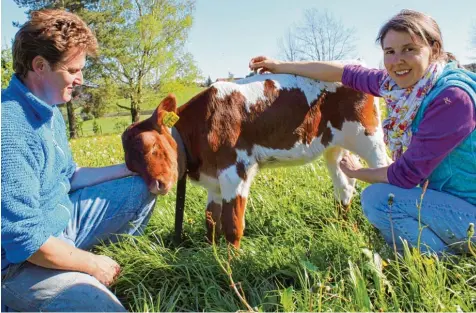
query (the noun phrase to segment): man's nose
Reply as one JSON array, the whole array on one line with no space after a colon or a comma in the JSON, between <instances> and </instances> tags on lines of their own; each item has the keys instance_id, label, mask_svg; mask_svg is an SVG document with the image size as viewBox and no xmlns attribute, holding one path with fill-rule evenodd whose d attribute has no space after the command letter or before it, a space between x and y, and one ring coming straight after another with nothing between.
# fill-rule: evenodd
<instances>
[{"instance_id":1,"label":"man's nose","mask_svg":"<svg viewBox=\"0 0 476 313\"><path fill-rule=\"evenodd\" d=\"M83 74L81 70L76 74L75 82L76 84L81 85L83 84Z\"/></svg>"}]
</instances>

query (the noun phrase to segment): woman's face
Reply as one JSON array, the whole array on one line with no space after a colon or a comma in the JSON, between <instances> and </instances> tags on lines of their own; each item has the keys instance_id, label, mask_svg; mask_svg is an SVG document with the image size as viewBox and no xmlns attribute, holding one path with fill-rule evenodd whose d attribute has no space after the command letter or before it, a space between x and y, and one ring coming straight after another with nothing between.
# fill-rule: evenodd
<instances>
[{"instance_id":1,"label":"woman's face","mask_svg":"<svg viewBox=\"0 0 476 313\"><path fill-rule=\"evenodd\" d=\"M408 32L398 32L393 30L389 30L383 39L384 64L387 71L390 76L397 84L400 88L406 88L414 85L422 78L430 63L432 49L421 40L418 38L413 38Z\"/></svg>"},{"instance_id":2,"label":"woman's face","mask_svg":"<svg viewBox=\"0 0 476 313\"><path fill-rule=\"evenodd\" d=\"M65 60L58 63L54 69L48 64L46 64L47 69L41 73L41 81L43 93L42 98L48 104L53 105L65 103L71 100L72 98L73 87L83 84L83 80L82 69L85 67L86 53L77 53L65 57Z\"/></svg>"}]
</instances>

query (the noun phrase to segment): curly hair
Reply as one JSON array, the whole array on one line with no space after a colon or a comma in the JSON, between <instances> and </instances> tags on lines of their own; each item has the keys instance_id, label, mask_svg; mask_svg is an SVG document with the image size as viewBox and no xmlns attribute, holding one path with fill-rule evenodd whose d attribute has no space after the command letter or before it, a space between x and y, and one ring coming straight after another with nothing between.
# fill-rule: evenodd
<instances>
[{"instance_id":1,"label":"curly hair","mask_svg":"<svg viewBox=\"0 0 476 313\"><path fill-rule=\"evenodd\" d=\"M32 61L36 56L40 56L47 60L50 65L54 68L60 62L71 52L85 52L90 56L95 56L97 52L97 39L91 30L80 17L72 13L62 10L44 9L46 10L31 11L30 18L20 29L15 36L12 50L13 58L13 68L16 74L22 78L27 76L28 71L32 70Z\"/></svg>"},{"instance_id":2,"label":"curly hair","mask_svg":"<svg viewBox=\"0 0 476 313\"><path fill-rule=\"evenodd\" d=\"M442 35L439 26L433 18L425 14L414 10L404 9L384 24L380 30L376 40L382 47L384 38L390 29L399 32L407 32L413 37L419 38L421 40L428 46L432 47L436 44L438 45L436 54L432 55L432 59L440 59L447 61L456 60L454 55L444 51Z\"/></svg>"}]
</instances>

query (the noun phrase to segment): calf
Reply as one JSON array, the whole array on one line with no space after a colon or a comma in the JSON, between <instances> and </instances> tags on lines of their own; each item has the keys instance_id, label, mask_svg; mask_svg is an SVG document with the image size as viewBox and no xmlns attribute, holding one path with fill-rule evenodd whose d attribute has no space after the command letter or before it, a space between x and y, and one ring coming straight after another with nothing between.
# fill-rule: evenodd
<instances>
[{"instance_id":1,"label":"calf","mask_svg":"<svg viewBox=\"0 0 476 313\"><path fill-rule=\"evenodd\" d=\"M323 154L334 185L335 198L347 207L350 203L356 181L347 177L340 169L339 162L345 149L355 152L372 167L387 166L388 160L379 119L379 110L374 97L353 90L336 83L326 83L292 75L270 74L254 76L237 82L218 82L201 92L177 110L175 97L171 94L163 100L149 119L130 125L122 136L126 163L129 168L142 176L151 189L165 195L185 173L194 181L208 190L207 212L215 222L215 234L223 233L229 242L239 247L245 224L245 209L251 183L259 168L269 166L294 165L308 163ZM171 115L179 115L179 121L172 127L165 122ZM208 237L212 236L212 222L207 219Z\"/></svg>"}]
</instances>

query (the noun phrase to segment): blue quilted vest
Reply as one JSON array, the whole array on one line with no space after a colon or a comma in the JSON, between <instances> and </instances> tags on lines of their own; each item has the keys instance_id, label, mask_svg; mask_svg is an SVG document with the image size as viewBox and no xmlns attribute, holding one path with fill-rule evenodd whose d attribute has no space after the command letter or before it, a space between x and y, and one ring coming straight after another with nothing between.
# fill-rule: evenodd
<instances>
[{"instance_id":1,"label":"blue quilted vest","mask_svg":"<svg viewBox=\"0 0 476 313\"><path fill-rule=\"evenodd\" d=\"M429 182L429 188L451 194L476 205L476 128L472 133L451 152L437 167L428 178ZM442 74L430 92L423 101L412 124L412 132L417 134L419 125L424 115L425 111L432 101L445 89L452 86L458 87L466 91L471 97L476 109L476 74L472 72L458 68L455 62L450 62L444 69ZM451 116L448 116L448 123L451 123Z\"/></svg>"}]
</instances>

